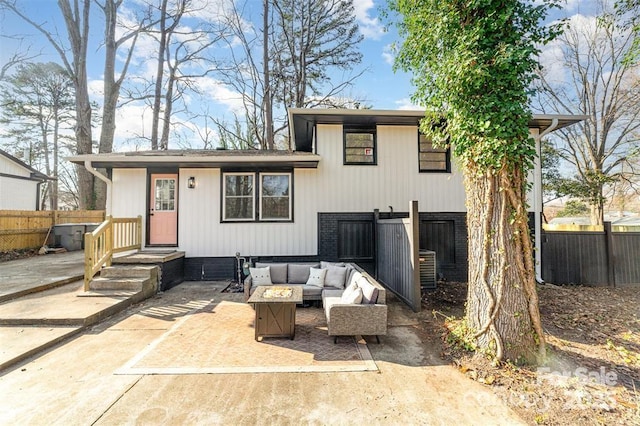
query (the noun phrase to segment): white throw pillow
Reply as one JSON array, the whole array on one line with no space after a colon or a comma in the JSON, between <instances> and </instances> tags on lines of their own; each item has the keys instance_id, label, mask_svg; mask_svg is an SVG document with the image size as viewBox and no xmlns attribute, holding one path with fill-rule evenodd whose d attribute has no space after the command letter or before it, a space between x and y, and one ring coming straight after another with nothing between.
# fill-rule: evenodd
<instances>
[{"instance_id":1,"label":"white throw pillow","mask_svg":"<svg viewBox=\"0 0 640 426\"><path fill-rule=\"evenodd\" d=\"M362 290L358 287L356 283L352 283L346 288L342 294L341 299L341 303L346 304L357 304L361 303L363 295L362 294Z\"/></svg>"},{"instance_id":2,"label":"white throw pillow","mask_svg":"<svg viewBox=\"0 0 640 426\"><path fill-rule=\"evenodd\" d=\"M314 286L322 288L324 286L327 269L313 268L311 266L310 271L309 278L306 283L307 285Z\"/></svg>"},{"instance_id":3,"label":"white throw pillow","mask_svg":"<svg viewBox=\"0 0 640 426\"><path fill-rule=\"evenodd\" d=\"M327 273L325 279L325 286L338 288L342 290L345 286L345 281L348 269L345 267L335 266L329 265L326 267Z\"/></svg>"},{"instance_id":4,"label":"white throw pillow","mask_svg":"<svg viewBox=\"0 0 640 426\"><path fill-rule=\"evenodd\" d=\"M354 287L350 286L345 289L344 293L342 293L342 297L340 297L340 303L344 303L352 305L356 305L362 302L362 289L359 287Z\"/></svg>"},{"instance_id":5,"label":"white throw pillow","mask_svg":"<svg viewBox=\"0 0 640 426\"><path fill-rule=\"evenodd\" d=\"M264 267L262 268L250 268L250 274L252 278L252 286L272 285L270 273L270 267Z\"/></svg>"}]
</instances>

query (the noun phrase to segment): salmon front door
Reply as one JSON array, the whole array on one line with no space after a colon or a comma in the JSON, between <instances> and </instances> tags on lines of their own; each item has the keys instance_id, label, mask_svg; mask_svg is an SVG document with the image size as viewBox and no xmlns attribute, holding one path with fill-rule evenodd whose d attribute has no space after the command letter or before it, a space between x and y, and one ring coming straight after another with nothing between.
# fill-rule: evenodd
<instances>
[{"instance_id":1,"label":"salmon front door","mask_svg":"<svg viewBox=\"0 0 640 426\"><path fill-rule=\"evenodd\" d=\"M177 216L178 212L177 208L178 174L152 174L151 177L149 223L149 245L177 245Z\"/></svg>"}]
</instances>

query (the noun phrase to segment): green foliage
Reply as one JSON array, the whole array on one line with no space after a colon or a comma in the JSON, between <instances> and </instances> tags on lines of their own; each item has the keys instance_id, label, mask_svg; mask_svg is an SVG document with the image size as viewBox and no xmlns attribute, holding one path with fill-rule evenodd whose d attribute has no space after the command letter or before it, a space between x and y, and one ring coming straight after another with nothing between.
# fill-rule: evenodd
<instances>
[{"instance_id":1,"label":"green foliage","mask_svg":"<svg viewBox=\"0 0 640 426\"><path fill-rule=\"evenodd\" d=\"M467 166L479 172L500 169L504 164L508 167L531 167L535 153L534 144L529 135L528 124L531 114L527 107L530 86L537 66L537 45L546 43L557 35L557 27L544 28L538 25L555 2L546 2L541 5L517 1L475 0L463 2L455 0L392 0L390 8L402 17L398 25L401 36L405 38L396 61L396 67L413 72L416 89L413 100L426 107L427 113L420 129L440 144L451 144L455 155Z\"/></svg>"},{"instance_id":2,"label":"green foliage","mask_svg":"<svg viewBox=\"0 0 640 426\"><path fill-rule=\"evenodd\" d=\"M558 217L562 217L581 216L589 214L589 209L587 205L582 202L575 200L569 200L565 205L564 209L557 214Z\"/></svg>"}]
</instances>

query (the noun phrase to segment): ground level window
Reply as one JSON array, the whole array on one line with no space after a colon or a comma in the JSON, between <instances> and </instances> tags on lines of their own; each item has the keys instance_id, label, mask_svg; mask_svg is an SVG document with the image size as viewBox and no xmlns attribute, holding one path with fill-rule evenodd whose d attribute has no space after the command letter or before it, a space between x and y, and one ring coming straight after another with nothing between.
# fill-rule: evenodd
<instances>
[{"instance_id":1,"label":"ground level window","mask_svg":"<svg viewBox=\"0 0 640 426\"><path fill-rule=\"evenodd\" d=\"M223 220L254 220L255 216L254 174L226 173L224 178Z\"/></svg>"},{"instance_id":2,"label":"ground level window","mask_svg":"<svg viewBox=\"0 0 640 426\"><path fill-rule=\"evenodd\" d=\"M376 165L376 134L375 129L350 129L346 128L344 131L344 165Z\"/></svg>"},{"instance_id":3,"label":"ground level window","mask_svg":"<svg viewBox=\"0 0 640 426\"><path fill-rule=\"evenodd\" d=\"M261 181L261 187L260 220L291 220L290 186L290 173L272 173L274 174L260 173Z\"/></svg>"},{"instance_id":4,"label":"ground level window","mask_svg":"<svg viewBox=\"0 0 640 426\"><path fill-rule=\"evenodd\" d=\"M438 148L434 147L432 141L423 134L419 133L419 172L450 172L450 150L447 148Z\"/></svg>"},{"instance_id":5,"label":"ground level window","mask_svg":"<svg viewBox=\"0 0 640 426\"><path fill-rule=\"evenodd\" d=\"M223 221L292 221L292 203L291 199L292 173L286 172L228 172L223 174L223 197L222 201Z\"/></svg>"}]
</instances>

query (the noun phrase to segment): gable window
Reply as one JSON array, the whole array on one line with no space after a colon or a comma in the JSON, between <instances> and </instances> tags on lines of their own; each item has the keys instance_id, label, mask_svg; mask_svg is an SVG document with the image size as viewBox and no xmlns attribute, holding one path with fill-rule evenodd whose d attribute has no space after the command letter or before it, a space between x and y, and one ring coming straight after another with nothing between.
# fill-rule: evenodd
<instances>
[{"instance_id":1,"label":"gable window","mask_svg":"<svg viewBox=\"0 0 640 426\"><path fill-rule=\"evenodd\" d=\"M444 172L448 173L451 171L450 160L450 148L438 148L434 147L432 141L423 134L419 132L419 172Z\"/></svg>"},{"instance_id":2,"label":"gable window","mask_svg":"<svg viewBox=\"0 0 640 426\"><path fill-rule=\"evenodd\" d=\"M375 129L355 129L345 128L344 133L344 165L376 165L376 133Z\"/></svg>"},{"instance_id":3,"label":"gable window","mask_svg":"<svg viewBox=\"0 0 640 426\"><path fill-rule=\"evenodd\" d=\"M292 205L290 193L292 173L256 172L231 172L223 174L223 181L222 220L231 222L240 221L292 221Z\"/></svg>"}]
</instances>

